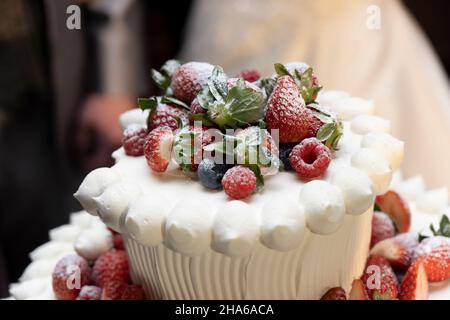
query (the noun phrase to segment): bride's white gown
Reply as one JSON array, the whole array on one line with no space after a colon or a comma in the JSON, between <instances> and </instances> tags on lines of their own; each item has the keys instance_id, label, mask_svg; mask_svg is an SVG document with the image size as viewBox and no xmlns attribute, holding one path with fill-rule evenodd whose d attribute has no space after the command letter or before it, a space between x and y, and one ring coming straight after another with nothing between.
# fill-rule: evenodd
<instances>
[{"instance_id":1,"label":"bride's white gown","mask_svg":"<svg viewBox=\"0 0 450 320\"><path fill-rule=\"evenodd\" d=\"M450 186L450 94L448 81L436 56L427 40L400 2L396 0L199 0L194 6L181 59L187 60L202 60L222 65L230 75L244 68L255 67L266 75L272 74L272 63L302 60L314 66L320 81L327 88L347 91L355 95L375 100L376 113L392 121L393 134L406 142L406 155L403 170L405 176L423 174L429 187ZM367 23L374 17L371 5L379 6L381 21L380 29L367 28Z\"/></svg>"}]
</instances>

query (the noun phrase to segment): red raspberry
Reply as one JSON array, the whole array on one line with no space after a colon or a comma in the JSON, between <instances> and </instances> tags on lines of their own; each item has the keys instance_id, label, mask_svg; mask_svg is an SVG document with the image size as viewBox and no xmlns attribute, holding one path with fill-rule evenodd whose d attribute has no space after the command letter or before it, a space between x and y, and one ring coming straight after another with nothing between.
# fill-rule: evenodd
<instances>
[{"instance_id":1,"label":"red raspberry","mask_svg":"<svg viewBox=\"0 0 450 320\"><path fill-rule=\"evenodd\" d=\"M102 289L96 286L83 286L76 300L100 300L102 292Z\"/></svg>"},{"instance_id":2,"label":"red raspberry","mask_svg":"<svg viewBox=\"0 0 450 320\"><path fill-rule=\"evenodd\" d=\"M116 234L113 234L113 240L114 248L117 250L125 250L124 243L124 241L122 235L118 233L114 233Z\"/></svg>"},{"instance_id":3,"label":"red raspberry","mask_svg":"<svg viewBox=\"0 0 450 320\"><path fill-rule=\"evenodd\" d=\"M159 127L163 126L168 127L172 129L172 131L177 130L181 126L187 125L189 121L189 116L187 110L182 109L177 107L165 104L159 103L154 111L151 112L147 122L148 126L148 130L151 131Z\"/></svg>"},{"instance_id":4,"label":"red raspberry","mask_svg":"<svg viewBox=\"0 0 450 320\"><path fill-rule=\"evenodd\" d=\"M255 69L248 69L241 71L238 76L238 78L242 78L247 81L252 82L254 82L260 79L261 76L259 72Z\"/></svg>"},{"instance_id":5,"label":"red raspberry","mask_svg":"<svg viewBox=\"0 0 450 320\"><path fill-rule=\"evenodd\" d=\"M252 170L243 166L235 166L228 170L225 174L222 180L222 185L227 195L234 199L243 199L249 196L256 188L256 177Z\"/></svg>"},{"instance_id":6,"label":"red raspberry","mask_svg":"<svg viewBox=\"0 0 450 320\"><path fill-rule=\"evenodd\" d=\"M127 284L124 283L119 281L111 281L104 284L101 296L101 300L119 300L121 299L127 285Z\"/></svg>"},{"instance_id":7,"label":"red raspberry","mask_svg":"<svg viewBox=\"0 0 450 320\"><path fill-rule=\"evenodd\" d=\"M144 152L145 139L148 133L146 128L142 126L134 124L127 127L124 132L122 142L124 149L126 154L130 156L142 156Z\"/></svg>"},{"instance_id":8,"label":"red raspberry","mask_svg":"<svg viewBox=\"0 0 450 320\"><path fill-rule=\"evenodd\" d=\"M143 289L142 286L138 285L127 285L124 290L121 297L121 300L145 300L145 294Z\"/></svg>"},{"instance_id":9,"label":"red raspberry","mask_svg":"<svg viewBox=\"0 0 450 320\"><path fill-rule=\"evenodd\" d=\"M316 178L322 175L327 169L331 160L331 153L328 147L327 147L316 138L309 138L302 141L301 143L294 147L289 157L289 160L292 166L300 178L306 180Z\"/></svg>"},{"instance_id":10,"label":"red raspberry","mask_svg":"<svg viewBox=\"0 0 450 320\"><path fill-rule=\"evenodd\" d=\"M123 250L113 250L103 254L99 256L94 265L92 274L92 278L94 282L97 286L102 287L107 283L111 282L130 283L129 267L128 258L126 252Z\"/></svg>"},{"instance_id":11,"label":"red raspberry","mask_svg":"<svg viewBox=\"0 0 450 320\"><path fill-rule=\"evenodd\" d=\"M87 284L90 278L91 270L87 261L87 260L77 255L74 254L66 256L60 260L59 260L54 269L52 276L52 284L54 293L58 300L73 300L77 298L81 288Z\"/></svg>"}]
</instances>

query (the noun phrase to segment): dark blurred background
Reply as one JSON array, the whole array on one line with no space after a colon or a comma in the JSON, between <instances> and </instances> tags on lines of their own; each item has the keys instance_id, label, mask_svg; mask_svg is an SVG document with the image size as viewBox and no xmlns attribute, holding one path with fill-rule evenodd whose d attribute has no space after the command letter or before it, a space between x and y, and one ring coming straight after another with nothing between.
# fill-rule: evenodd
<instances>
[{"instance_id":1,"label":"dark blurred background","mask_svg":"<svg viewBox=\"0 0 450 320\"><path fill-rule=\"evenodd\" d=\"M111 165L110 153L120 145L121 131L117 119L120 113L134 106L136 97L152 95L156 90L149 80L149 68L157 68L168 58L176 57L182 47L186 23L194 1L112 1L106 6L103 1L72 1L0 0L0 297L7 295L7 282L16 281L29 262L28 253L47 239L49 229L67 222L69 213L80 209L72 196L85 174L96 167ZM404 3L426 33L448 74L450 70L450 51L448 14L450 10L450 2L442 0L424 1L405 0ZM65 27L67 6L74 2L82 8L82 30L70 31ZM114 62L122 56L123 65L118 66Z\"/></svg>"}]
</instances>

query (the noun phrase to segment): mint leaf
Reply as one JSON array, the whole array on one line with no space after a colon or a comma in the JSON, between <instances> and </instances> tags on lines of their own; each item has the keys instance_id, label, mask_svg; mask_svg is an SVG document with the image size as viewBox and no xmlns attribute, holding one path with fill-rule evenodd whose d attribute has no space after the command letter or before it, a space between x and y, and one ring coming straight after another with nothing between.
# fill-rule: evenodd
<instances>
[{"instance_id":1,"label":"mint leaf","mask_svg":"<svg viewBox=\"0 0 450 320\"><path fill-rule=\"evenodd\" d=\"M141 110L152 109L152 110L155 109L158 103L158 99L156 97L153 97L149 98L138 98L138 105Z\"/></svg>"},{"instance_id":2,"label":"mint leaf","mask_svg":"<svg viewBox=\"0 0 450 320\"><path fill-rule=\"evenodd\" d=\"M170 77L168 77L164 75L158 71L154 69L152 69L151 72L151 77L158 87L165 91L170 87L171 80Z\"/></svg>"},{"instance_id":3,"label":"mint leaf","mask_svg":"<svg viewBox=\"0 0 450 320\"><path fill-rule=\"evenodd\" d=\"M210 77L209 78L208 83L208 87L212 95L217 101L222 102L223 102L227 95L228 91L227 81L227 77L223 70L220 66L215 66Z\"/></svg>"},{"instance_id":4,"label":"mint leaf","mask_svg":"<svg viewBox=\"0 0 450 320\"><path fill-rule=\"evenodd\" d=\"M264 186L264 179L261 173L261 170L259 166L255 164L251 165L248 165L248 168L254 172L256 179L256 188L255 192L258 192L262 190Z\"/></svg>"},{"instance_id":5,"label":"mint leaf","mask_svg":"<svg viewBox=\"0 0 450 320\"><path fill-rule=\"evenodd\" d=\"M334 123L326 123L328 124L324 124L317 132L316 138L322 142L328 140L333 134L336 128L336 124Z\"/></svg>"},{"instance_id":6,"label":"mint leaf","mask_svg":"<svg viewBox=\"0 0 450 320\"><path fill-rule=\"evenodd\" d=\"M164 96L161 98L161 102L165 104L174 104L178 106L182 107L188 110L190 110L190 107L185 103L173 97L168 96Z\"/></svg>"},{"instance_id":7,"label":"mint leaf","mask_svg":"<svg viewBox=\"0 0 450 320\"><path fill-rule=\"evenodd\" d=\"M265 90L267 98L270 97L271 94L276 84L276 80L273 78L262 78L264 79L260 79L257 83L257 86L264 90Z\"/></svg>"},{"instance_id":8,"label":"mint leaf","mask_svg":"<svg viewBox=\"0 0 450 320\"><path fill-rule=\"evenodd\" d=\"M280 63L275 63L274 66L276 72L278 76L283 76L287 75L292 76L290 73L284 65Z\"/></svg>"},{"instance_id":9,"label":"mint leaf","mask_svg":"<svg viewBox=\"0 0 450 320\"><path fill-rule=\"evenodd\" d=\"M211 93L209 89L209 86L205 86L202 91L198 94L196 98L201 107L206 110L209 108L209 104L214 102L215 100L214 96Z\"/></svg>"}]
</instances>

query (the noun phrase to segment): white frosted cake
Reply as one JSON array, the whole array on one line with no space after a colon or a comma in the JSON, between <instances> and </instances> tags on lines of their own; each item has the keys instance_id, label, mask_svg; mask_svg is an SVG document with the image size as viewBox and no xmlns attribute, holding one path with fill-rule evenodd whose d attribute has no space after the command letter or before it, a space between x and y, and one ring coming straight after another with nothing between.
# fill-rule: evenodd
<instances>
[{"instance_id":1,"label":"white frosted cake","mask_svg":"<svg viewBox=\"0 0 450 320\"><path fill-rule=\"evenodd\" d=\"M203 63L189 63L181 66L170 60L160 72L154 71L154 77L165 91L163 98L140 99L140 108L122 114L121 123L125 131L124 146L112 154L117 163L112 168L99 168L88 174L75 195L86 211L101 218L106 225L124 236L133 281L143 286L147 297L157 299L319 299L329 288L340 287L349 293L354 280L361 277L368 257L374 199L388 190L393 171L400 166L403 156L403 143L391 136L389 122L371 114L375 111L372 102L335 91L321 91L311 68L301 63L276 66L277 74L269 78L256 80L251 72L240 74L246 81L229 78L219 68ZM203 125L218 131L223 138L229 135L227 129L264 128L265 135L270 130L273 140L253 140L263 145L270 156L270 164L250 163L245 152L243 163L223 166L221 175L214 162L212 172L203 157L205 150L218 150L212 141L201 143L200 163L182 163L173 156L180 140L179 133L187 130L194 138L198 132L191 128L193 120L204 121ZM236 133L233 140L239 148L242 134ZM283 151L287 145L291 146L286 156Z\"/></svg>"}]
</instances>

